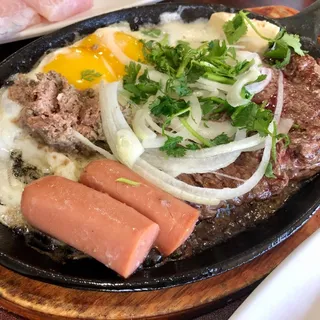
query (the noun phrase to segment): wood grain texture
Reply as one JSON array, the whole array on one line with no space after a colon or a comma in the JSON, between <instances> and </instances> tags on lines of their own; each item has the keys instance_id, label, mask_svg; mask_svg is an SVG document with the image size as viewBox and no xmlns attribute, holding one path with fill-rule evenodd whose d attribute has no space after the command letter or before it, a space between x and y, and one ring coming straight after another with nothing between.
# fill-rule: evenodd
<instances>
[{"instance_id":1,"label":"wood grain texture","mask_svg":"<svg viewBox=\"0 0 320 320\"><path fill-rule=\"evenodd\" d=\"M65 288L36 281L17 274L0 266L0 306L17 314L30 319L112 319L133 319L153 317L158 318L176 317L182 314L185 320L189 311L202 308L231 295L255 283L269 273L301 243L320 227L320 210L302 228L286 241L262 256L236 269L207 280L180 287L157 291L136 293L106 293L75 290ZM257 12L275 17L287 15L294 13L292 9L281 6L275 9L265 8L258 8Z\"/></svg>"}]
</instances>

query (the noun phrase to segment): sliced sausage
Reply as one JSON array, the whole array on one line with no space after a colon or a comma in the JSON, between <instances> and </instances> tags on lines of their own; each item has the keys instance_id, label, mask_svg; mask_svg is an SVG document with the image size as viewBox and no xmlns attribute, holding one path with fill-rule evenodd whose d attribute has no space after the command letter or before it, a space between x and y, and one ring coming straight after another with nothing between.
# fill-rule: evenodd
<instances>
[{"instance_id":1,"label":"sliced sausage","mask_svg":"<svg viewBox=\"0 0 320 320\"><path fill-rule=\"evenodd\" d=\"M80 250L93 257L126 278L135 271L145 258L153 244L159 232L159 226L132 208L112 198L108 195L92 189L82 184L58 176L47 176L36 181L27 186L23 192L21 206L23 215L30 224L42 231Z\"/></svg>"},{"instance_id":2,"label":"sliced sausage","mask_svg":"<svg viewBox=\"0 0 320 320\"><path fill-rule=\"evenodd\" d=\"M163 254L168 255L177 249L189 236L192 232L199 216L199 211L180 200L179 200L151 184L125 166L117 162L110 160L97 160L90 163L85 169L80 178L80 182L96 190L107 193L114 198L132 207L159 225L160 229L159 235L156 241L156 245ZM122 178L141 183L135 186L125 183L116 180Z\"/></svg>"}]
</instances>

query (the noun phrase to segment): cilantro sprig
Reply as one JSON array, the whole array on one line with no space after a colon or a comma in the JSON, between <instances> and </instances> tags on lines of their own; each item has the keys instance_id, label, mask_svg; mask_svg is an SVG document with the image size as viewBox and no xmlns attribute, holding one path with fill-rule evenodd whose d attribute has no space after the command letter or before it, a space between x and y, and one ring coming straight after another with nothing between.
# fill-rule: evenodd
<instances>
[{"instance_id":1,"label":"cilantro sprig","mask_svg":"<svg viewBox=\"0 0 320 320\"><path fill-rule=\"evenodd\" d=\"M270 134L272 138L271 157L265 172L265 177L275 179L276 177L273 172L273 163L277 163L277 149L276 151L277 143L281 140L285 141L283 147L286 148L289 146L290 142L290 138L288 134L278 133L276 125L274 121L273 126L273 132L268 134Z\"/></svg>"},{"instance_id":2,"label":"cilantro sprig","mask_svg":"<svg viewBox=\"0 0 320 320\"><path fill-rule=\"evenodd\" d=\"M87 81L92 82L98 78L99 78L103 75L102 74L93 69L84 69L86 70L82 70L80 76L81 76L81 80L85 80Z\"/></svg>"},{"instance_id":3,"label":"cilantro sprig","mask_svg":"<svg viewBox=\"0 0 320 320\"><path fill-rule=\"evenodd\" d=\"M247 24L254 30L257 35L268 42L268 48L264 54L265 57L269 59L269 63L277 68L282 68L287 65L290 61L292 51L301 56L303 56L304 52L301 48L301 44L299 36L293 34L289 34L282 28L274 39L266 37L262 34L260 32L253 23L248 17L249 13L241 11L237 13L233 19L228 21L223 25L223 29L229 44L233 44L239 41L241 37L247 33L248 29Z\"/></svg>"},{"instance_id":4,"label":"cilantro sprig","mask_svg":"<svg viewBox=\"0 0 320 320\"><path fill-rule=\"evenodd\" d=\"M141 69L141 65L133 62L129 62L131 63L125 67L126 74L123 78L123 88L131 93L131 100L136 103L140 103L145 101L151 96L156 94L161 87L160 83L153 81L149 78L147 69L139 76Z\"/></svg>"},{"instance_id":5,"label":"cilantro sprig","mask_svg":"<svg viewBox=\"0 0 320 320\"><path fill-rule=\"evenodd\" d=\"M187 148L180 144L183 140L183 137L179 136L175 137L172 137L168 136L166 141L163 146L159 148L159 150L165 152L168 156L177 157L182 157L185 155Z\"/></svg>"},{"instance_id":6,"label":"cilantro sprig","mask_svg":"<svg viewBox=\"0 0 320 320\"><path fill-rule=\"evenodd\" d=\"M246 34L248 29L244 16L248 14L243 12L243 14L242 15L240 10L239 14L236 14L233 19L230 20L226 22L223 26L223 30L226 36L227 40L229 44L233 44L237 42L240 38Z\"/></svg>"},{"instance_id":7,"label":"cilantro sprig","mask_svg":"<svg viewBox=\"0 0 320 320\"><path fill-rule=\"evenodd\" d=\"M182 99L177 100L170 97L171 96L163 95L165 96L160 96L153 101L149 107L150 108L150 112L155 116L159 117L160 116L165 116L169 117L180 112L180 111L184 110L188 108L190 103Z\"/></svg>"},{"instance_id":8,"label":"cilantro sprig","mask_svg":"<svg viewBox=\"0 0 320 320\"><path fill-rule=\"evenodd\" d=\"M253 102L251 102L246 105L240 106L236 108L231 117L233 126L253 132L257 132L260 136L264 137L270 134L268 128L273 119L273 113L269 110L262 107Z\"/></svg>"},{"instance_id":9,"label":"cilantro sprig","mask_svg":"<svg viewBox=\"0 0 320 320\"><path fill-rule=\"evenodd\" d=\"M179 136L174 137L168 136L167 135L167 139L163 146L159 148L161 152L162 151L165 152L168 156L177 157L181 157L185 156L186 152L189 150L197 150L204 146L202 146L196 143L190 143L185 145L185 146L181 144L183 141L183 137ZM221 134L214 138L215 139L208 140L209 145L208 146L210 147L228 143L232 141L229 136L224 133L221 133Z\"/></svg>"},{"instance_id":10,"label":"cilantro sprig","mask_svg":"<svg viewBox=\"0 0 320 320\"><path fill-rule=\"evenodd\" d=\"M216 40L204 43L199 47L195 49L190 47L188 43L184 42L180 42L175 46L171 46L152 40L143 43L143 49L145 60L159 71L165 73L174 79L184 79L190 83L197 81L200 77L226 84L234 84L238 75L247 71L255 61L246 61L237 62L234 48L228 48L225 41ZM228 63L228 59L232 59L237 63L233 64Z\"/></svg>"}]
</instances>

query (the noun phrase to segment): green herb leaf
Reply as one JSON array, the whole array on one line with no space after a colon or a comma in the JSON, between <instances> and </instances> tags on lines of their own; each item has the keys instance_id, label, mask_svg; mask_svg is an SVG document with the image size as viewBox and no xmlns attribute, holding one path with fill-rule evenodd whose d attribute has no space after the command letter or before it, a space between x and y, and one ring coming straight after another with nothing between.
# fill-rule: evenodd
<instances>
[{"instance_id":1,"label":"green herb leaf","mask_svg":"<svg viewBox=\"0 0 320 320\"><path fill-rule=\"evenodd\" d=\"M259 75L257 79L254 81L247 83L247 85L254 83L257 83L262 81L266 79L267 77L268 76L264 74L260 74L262 75Z\"/></svg>"},{"instance_id":2,"label":"green herb leaf","mask_svg":"<svg viewBox=\"0 0 320 320\"><path fill-rule=\"evenodd\" d=\"M269 39L269 49L265 52L264 56L271 59L272 64L278 68L282 68L287 65L290 61L291 55L291 49L297 54L303 56L305 52L301 48L301 44L300 39L298 35L289 34L283 29L281 29L275 39Z\"/></svg>"},{"instance_id":3,"label":"green herb leaf","mask_svg":"<svg viewBox=\"0 0 320 320\"><path fill-rule=\"evenodd\" d=\"M203 114L203 118L208 120L212 118L216 119L218 114L226 112L226 113L230 115L234 112L234 108L227 103L227 101L217 97L208 97L204 98L199 98L199 102L200 102Z\"/></svg>"},{"instance_id":4,"label":"green herb leaf","mask_svg":"<svg viewBox=\"0 0 320 320\"><path fill-rule=\"evenodd\" d=\"M162 33L162 31L161 30L156 28L151 28L153 29L147 29L141 30L141 33L150 37L154 38L158 38Z\"/></svg>"},{"instance_id":5,"label":"green herb leaf","mask_svg":"<svg viewBox=\"0 0 320 320\"><path fill-rule=\"evenodd\" d=\"M222 144L226 144L232 141L232 140L227 134L223 133L222 133L221 134L217 136L213 139L211 139L211 145L214 146L220 145Z\"/></svg>"},{"instance_id":6,"label":"green herb leaf","mask_svg":"<svg viewBox=\"0 0 320 320\"><path fill-rule=\"evenodd\" d=\"M185 118L183 118L180 120L183 125L195 138L201 142L201 144L207 147L211 147L212 145L211 141L208 139L202 136L195 130L192 127Z\"/></svg>"},{"instance_id":7,"label":"green herb leaf","mask_svg":"<svg viewBox=\"0 0 320 320\"><path fill-rule=\"evenodd\" d=\"M183 100L175 100L168 96L160 96L150 105L150 109L151 113L155 116L171 116L179 112L188 108L190 103Z\"/></svg>"},{"instance_id":8,"label":"green herb leaf","mask_svg":"<svg viewBox=\"0 0 320 320\"><path fill-rule=\"evenodd\" d=\"M164 152L169 156L176 157L182 157L185 155L186 151L185 147L184 147L180 144L183 140L182 136L172 137L167 136L167 139L164 145L161 147L159 149Z\"/></svg>"},{"instance_id":9,"label":"green herb leaf","mask_svg":"<svg viewBox=\"0 0 320 320\"><path fill-rule=\"evenodd\" d=\"M193 52L189 44L185 43L181 43L174 47L169 46L152 40L146 42L142 41L144 46L143 47L143 53L145 58L147 62L154 66L158 71L163 72L173 77L174 77L178 74L177 78L178 77L182 76L183 71L184 67L183 68L182 64L187 64L192 53Z\"/></svg>"},{"instance_id":10,"label":"green herb leaf","mask_svg":"<svg viewBox=\"0 0 320 320\"><path fill-rule=\"evenodd\" d=\"M187 74L187 80L189 83L193 83L197 81L200 77L204 75L206 71L203 67L204 66L199 65L199 63L195 61L191 61L190 64Z\"/></svg>"},{"instance_id":11,"label":"green herb leaf","mask_svg":"<svg viewBox=\"0 0 320 320\"><path fill-rule=\"evenodd\" d=\"M290 62L291 55L291 51L287 44L283 41L282 40L278 40L275 42L270 42L271 46L269 46L269 48L264 54L264 56L273 60L273 64L278 68L282 68Z\"/></svg>"},{"instance_id":12,"label":"green herb leaf","mask_svg":"<svg viewBox=\"0 0 320 320\"><path fill-rule=\"evenodd\" d=\"M248 23L258 36L269 42L269 47L264 55L271 60L271 64L276 66L278 68L282 68L290 62L291 53L291 49L297 54L303 56L304 52L301 48L301 44L299 36L292 34L288 34L285 29L281 29L275 38L271 39L261 34L251 20L247 17L248 13L241 11L236 14L234 18L224 24L223 28L228 41L231 44L237 42L247 31L247 25Z\"/></svg>"},{"instance_id":13,"label":"green herb leaf","mask_svg":"<svg viewBox=\"0 0 320 320\"><path fill-rule=\"evenodd\" d=\"M235 47L231 47L229 48L228 49L228 55L231 59L236 60L237 60L236 57L236 51Z\"/></svg>"},{"instance_id":14,"label":"green herb leaf","mask_svg":"<svg viewBox=\"0 0 320 320\"><path fill-rule=\"evenodd\" d=\"M166 127L169 125L174 118L179 117L183 115L184 115L190 111L191 107L186 107L188 108L183 109L172 115L168 117L167 118L163 124L162 127L162 134L164 137L165 133Z\"/></svg>"},{"instance_id":15,"label":"green herb leaf","mask_svg":"<svg viewBox=\"0 0 320 320\"><path fill-rule=\"evenodd\" d=\"M196 150L199 150L201 147L196 143L190 143L186 145L185 148L189 150L194 150L192 151Z\"/></svg>"},{"instance_id":16,"label":"green herb leaf","mask_svg":"<svg viewBox=\"0 0 320 320\"><path fill-rule=\"evenodd\" d=\"M177 79L170 78L167 82L166 85L166 93L170 95L175 94L180 97L183 97L191 94L192 92L192 90L188 87L187 80L185 76L182 77Z\"/></svg>"},{"instance_id":17,"label":"green herb leaf","mask_svg":"<svg viewBox=\"0 0 320 320\"><path fill-rule=\"evenodd\" d=\"M125 178L121 177L121 178L116 179L116 182L118 182L126 184L132 186L140 186L141 184L142 183L138 182Z\"/></svg>"},{"instance_id":18,"label":"green herb leaf","mask_svg":"<svg viewBox=\"0 0 320 320\"><path fill-rule=\"evenodd\" d=\"M243 73L249 70L250 68L254 63L254 59L253 59L249 61L248 60L244 60L238 63L235 67L235 73L238 75Z\"/></svg>"},{"instance_id":19,"label":"green herb leaf","mask_svg":"<svg viewBox=\"0 0 320 320\"><path fill-rule=\"evenodd\" d=\"M271 162L269 162L266 169L265 174L265 175L267 178L271 178L275 179L276 177L273 172L273 167Z\"/></svg>"},{"instance_id":20,"label":"green herb leaf","mask_svg":"<svg viewBox=\"0 0 320 320\"><path fill-rule=\"evenodd\" d=\"M281 134L277 134L277 140L279 141L283 139L284 141L284 148L286 148L290 145L291 141L291 140L288 134L279 133Z\"/></svg>"},{"instance_id":21,"label":"green herb leaf","mask_svg":"<svg viewBox=\"0 0 320 320\"><path fill-rule=\"evenodd\" d=\"M126 66L125 71L126 69L126 74L123 79L123 88L132 94L130 98L133 101L138 104L147 100L151 95L155 95L161 87L160 83L150 80L148 75L148 71L146 68L143 74L138 77L141 69L141 65L133 62L130 62L129 66Z\"/></svg>"},{"instance_id":22,"label":"green herb leaf","mask_svg":"<svg viewBox=\"0 0 320 320\"><path fill-rule=\"evenodd\" d=\"M141 65L133 62L130 62L130 64L126 66L125 67L125 75L123 78L123 83L126 84L135 84L137 77L141 69Z\"/></svg>"},{"instance_id":23,"label":"green herb leaf","mask_svg":"<svg viewBox=\"0 0 320 320\"><path fill-rule=\"evenodd\" d=\"M206 60L211 61L209 60L220 58L224 58L226 55L228 51L226 41L222 40L223 41L217 40L213 40L208 43L208 53L206 56Z\"/></svg>"},{"instance_id":24,"label":"green herb leaf","mask_svg":"<svg viewBox=\"0 0 320 320\"><path fill-rule=\"evenodd\" d=\"M273 115L271 111L263 108L256 104L251 102L246 105L237 107L231 117L233 126L246 129L248 131L254 131L258 132L262 136L267 136L269 133L268 128L273 118Z\"/></svg>"},{"instance_id":25,"label":"green herb leaf","mask_svg":"<svg viewBox=\"0 0 320 320\"><path fill-rule=\"evenodd\" d=\"M243 87L242 88L240 94L240 95L243 99L250 100L253 96L253 94L252 94L247 90L245 86Z\"/></svg>"},{"instance_id":26,"label":"green herb leaf","mask_svg":"<svg viewBox=\"0 0 320 320\"><path fill-rule=\"evenodd\" d=\"M300 36L293 34L289 34L285 32L282 37L281 40L285 42L287 45L293 49L295 53L301 56L304 56L304 52L301 48Z\"/></svg>"},{"instance_id":27,"label":"green herb leaf","mask_svg":"<svg viewBox=\"0 0 320 320\"><path fill-rule=\"evenodd\" d=\"M102 76L102 74L93 69L88 69L81 71L81 80L85 80L91 82Z\"/></svg>"},{"instance_id":28,"label":"green herb leaf","mask_svg":"<svg viewBox=\"0 0 320 320\"><path fill-rule=\"evenodd\" d=\"M246 34L248 29L247 26L246 22L243 16L237 13L233 19L228 21L223 25L223 29L229 44L233 44L237 42L240 38ZM243 13L246 15L249 13Z\"/></svg>"}]
</instances>

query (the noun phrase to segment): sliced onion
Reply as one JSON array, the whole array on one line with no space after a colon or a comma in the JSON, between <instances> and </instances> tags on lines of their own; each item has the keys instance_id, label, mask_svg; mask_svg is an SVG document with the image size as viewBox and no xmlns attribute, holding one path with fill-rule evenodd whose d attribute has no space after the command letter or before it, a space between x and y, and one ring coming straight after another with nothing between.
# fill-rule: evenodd
<instances>
[{"instance_id":1,"label":"sliced onion","mask_svg":"<svg viewBox=\"0 0 320 320\"><path fill-rule=\"evenodd\" d=\"M132 168L137 173L152 183L176 197L184 200L196 203L214 205L218 204L220 200L227 200L239 197L253 189L257 185L264 175L270 159L272 144L272 139L270 135L265 138L265 146L260 164L252 176L241 185L235 188L226 188L220 189L208 188L204 188L192 186L174 178L168 174L156 168L141 158L137 159ZM277 106L276 107L274 121L278 122L281 115L283 104L283 98L281 104L281 91L283 95L283 78L280 73L279 78ZM268 129L273 133L273 123L271 123ZM238 144L247 139L254 138L254 136L235 142ZM118 118L115 125L117 131L117 127L121 122ZM232 144L230 143L226 145L222 145L222 147ZM214 148L221 147L220 145Z\"/></svg>"},{"instance_id":2,"label":"sliced onion","mask_svg":"<svg viewBox=\"0 0 320 320\"><path fill-rule=\"evenodd\" d=\"M166 84L169 79L169 76L156 70L152 69L148 69L148 74L150 79L156 82L160 82L161 83L164 88Z\"/></svg>"},{"instance_id":3,"label":"sliced onion","mask_svg":"<svg viewBox=\"0 0 320 320\"><path fill-rule=\"evenodd\" d=\"M274 122L278 125L278 129L279 133L288 133L293 123L291 119L287 119L285 120L286 124L281 124L281 122L280 118L283 108L284 87L283 80L283 74L280 70L279 72L278 83L277 98L277 102L274 114ZM250 147L242 151L248 152L251 152L259 150L264 148L265 144L266 143L262 142L261 143L255 146ZM282 126L284 127L285 126L287 128L282 128ZM287 132L283 132L281 131L285 131L288 130ZM290 124L290 128L289 127Z\"/></svg>"},{"instance_id":4,"label":"sliced onion","mask_svg":"<svg viewBox=\"0 0 320 320\"><path fill-rule=\"evenodd\" d=\"M193 159L209 158L217 155L230 153L236 151L243 151L249 148L256 146L265 141L265 137L260 137L259 134L246 138L243 138L244 134L245 134L245 130L238 130L236 134L235 141L225 144L199 150L193 150L195 151L188 150L185 154L184 159L188 158ZM163 160L168 160L160 151L156 150L151 150L147 153Z\"/></svg>"},{"instance_id":5,"label":"sliced onion","mask_svg":"<svg viewBox=\"0 0 320 320\"><path fill-rule=\"evenodd\" d=\"M250 94L255 94L260 92L263 91L270 82L272 78L273 73L271 69L269 68L261 68L261 74L263 74L267 76L265 80L247 85L246 88Z\"/></svg>"},{"instance_id":6,"label":"sliced onion","mask_svg":"<svg viewBox=\"0 0 320 320\"><path fill-rule=\"evenodd\" d=\"M144 151L144 149L139 140L132 130L130 129L121 129L117 131L116 138L117 138L116 143L116 148L119 159L119 160L130 168L131 168Z\"/></svg>"},{"instance_id":7,"label":"sliced onion","mask_svg":"<svg viewBox=\"0 0 320 320\"><path fill-rule=\"evenodd\" d=\"M212 198L208 199L207 197L202 195L198 196L189 191L189 187L194 188L187 184L174 178L166 173L159 170L154 167L147 162L140 158L135 164L132 169L138 174L145 179L150 182L174 196L180 199L191 202L201 204L211 205L215 205L219 204L220 200Z\"/></svg>"},{"instance_id":8,"label":"sliced onion","mask_svg":"<svg viewBox=\"0 0 320 320\"><path fill-rule=\"evenodd\" d=\"M246 180L232 176L219 172L213 172L213 174L216 174L214 175L225 177L229 179L238 181L242 182L246 182L244 181Z\"/></svg>"},{"instance_id":9,"label":"sliced onion","mask_svg":"<svg viewBox=\"0 0 320 320\"><path fill-rule=\"evenodd\" d=\"M183 126L178 117L177 117L173 119L172 120L169 126L172 130L178 132L178 131L182 131L184 127ZM183 138L187 138L188 134Z\"/></svg>"},{"instance_id":10,"label":"sliced onion","mask_svg":"<svg viewBox=\"0 0 320 320\"><path fill-rule=\"evenodd\" d=\"M184 99L189 102L190 102L191 109L187 120L188 124L196 131L197 131L202 119L202 111L201 106L197 97L195 96L191 96ZM200 142L183 126L182 125L180 121L179 121L182 127L178 128L180 129L175 128L176 134L173 134L173 136L181 136L185 139L187 139L192 140L196 142Z\"/></svg>"},{"instance_id":11,"label":"sliced onion","mask_svg":"<svg viewBox=\"0 0 320 320\"><path fill-rule=\"evenodd\" d=\"M279 70L278 84L277 99L277 103L275 109L274 116L274 120L278 126L279 123L283 107L284 95L284 83L283 74L281 70Z\"/></svg>"},{"instance_id":12,"label":"sliced onion","mask_svg":"<svg viewBox=\"0 0 320 320\"><path fill-rule=\"evenodd\" d=\"M277 128L279 133L287 134L293 126L294 122L292 119L286 118L281 118L279 124Z\"/></svg>"},{"instance_id":13,"label":"sliced onion","mask_svg":"<svg viewBox=\"0 0 320 320\"><path fill-rule=\"evenodd\" d=\"M233 152L223 155L218 155L210 158L196 159L174 158L168 158L167 160L163 160L153 156L145 152L142 156L142 158L155 167L162 170L175 177L183 173L189 173L187 174L196 173L204 173L218 170L226 167L235 161L239 156L241 152Z\"/></svg>"},{"instance_id":14,"label":"sliced onion","mask_svg":"<svg viewBox=\"0 0 320 320\"><path fill-rule=\"evenodd\" d=\"M235 161L239 156L241 152L239 151L231 152L226 154L218 155L206 158L169 158L163 155L164 154L157 150L152 152L147 152L141 157L155 167L164 171L168 173L173 176L177 176L182 173L202 173L214 171L226 167ZM236 139L242 139L246 136L245 130L239 130Z\"/></svg>"},{"instance_id":15,"label":"sliced onion","mask_svg":"<svg viewBox=\"0 0 320 320\"><path fill-rule=\"evenodd\" d=\"M257 66L261 65L262 63L261 59L258 53L254 52L247 51L243 50L238 50L236 53L237 59L238 61L242 61L246 60L249 61L254 60L254 64Z\"/></svg>"},{"instance_id":16,"label":"sliced onion","mask_svg":"<svg viewBox=\"0 0 320 320\"><path fill-rule=\"evenodd\" d=\"M74 130L73 134L76 139L77 139L86 146L100 154L108 159L113 160L115 160L115 157L107 151L102 148L99 147L94 144L80 133L79 132Z\"/></svg>"},{"instance_id":17,"label":"sliced onion","mask_svg":"<svg viewBox=\"0 0 320 320\"><path fill-rule=\"evenodd\" d=\"M162 129L158 124L153 121L152 117L148 114L146 114L146 118L145 118L147 123L152 129L160 134L162 134Z\"/></svg>"},{"instance_id":18,"label":"sliced onion","mask_svg":"<svg viewBox=\"0 0 320 320\"><path fill-rule=\"evenodd\" d=\"M221 188L223 189L205 188L192 186L174 178L164 172L159 170L152 166L141 158L137 161L133 167L133 170L151 182L164 190L181 199L201 204L217 204L221 200L227 200L239 197L253 189L257 185L264 175L266 169L270 159L271 148L272 144L272 139L269 135L266 139L266 143L261 162L253 175L241 185L236 188ZM270 125L269 129L272 133L274 127Z\"/></svg>"},{"instance_id":19,"label":"sliced onion","mask_svg":"<svg viewBox=\"0 0 320 320\"><path fill-rule=\"evenodd\" d=\"M252 152L260 150L264 148L265 146L265 141L264 141L259 144L253 147L247 148L242 151L244 152Z\"/></svg>"},{"instance_id":20,"label":"sliced onion","mask_svg":"<svg viewBox=\"0 0 320 320\"><path fill-rule=\"evenodd\" d=\"M111 150L118 160L130 167L134 164L134 163L144 151L144 149L140 142L126 121L118 103L117 93L119 82L107 83L103 80L100 85L100 100L102 124L103 130Z\"/></svg>"},{"instance_id":21,"label":"sliced onion","mask_svg":"<svg viewBox=\"0 0 320 320\"><path fill-rule=\"evenodd\" d=\"M147 139L155 139L157 135L147 126L146 121L146 116L148 112L148 111L144 109L139 109L135 114L132 123L132 127L134 132L139 139L143 141Z\"/></svg>"},{"instance_id":22,"label":"sliced onion","mask_svg":"<svg viewBox=\"0 0 320 320\"><path fill-rule=\"evenodd\" d=\"M102 124L102 128L108 144L114 156L118 158L116 147L116 140L117 126L113 120L113 116L112 111L118 102L117 101L117 94L113 93L117 91L118 86L116 82L108 84L104 81L101 81L99 91L99 98Z\"/></svg>"},{"instance_id":23,"label":"sliced onion","mask_svg":"<svg viewBox=\"0 0 320 320\"><path fill-rule=\"evenodd\" d=\"M161 136L157 136L156 138L152 139L145 139L142 143L143 147L147 149L155 148L159 148L163 146L167 139L167 137Z\"/></svg>"},{"instance_id":24,"label":"sliced onion","mask_svg":"<svg viewBox=\"0 0 320 320\"><path fill-rule=\"evenodd\" d=\"M250 100L248 99L244 99L241 95L241 91L244 86L248 83L256 80L260 74L259 70L255 67L251 67L248 71L240 75L227 94L227 101L231 106L236 107L238 106L247 104Z\"/></svg>"},{"instance_id":25,"label":"sliced onion","mask_svg":"<svg viewBox=\"0 0 320 320\"><path fill-rule=\"evenodd\" d=\"M209 139L213 139L222 133L224 133L230 137L231 137L236 133L236 129L235 127L231 125L230 121L222 121L224 122L218 121L206 121L204 125L202 122L198 128L198 133L205 138Z\"/></svg>"},{"instance_id":26,"label":"sliced onion","mask_svg":"<svg viewBox=\"0 0 320 320\"><path fill-rule=\"evenodd\" d=\"M238 140L239 139L234 139L236 140L227 144L220 145L209 148L199 150L191 151L187 151L185 158L206 158L221 154L225 154L231 152L237 151L241 151L250 147L256 146L265 140L265 138L261 137L257 134L256 135L246 138ZM238 130L236 134L236 138L239 133L240 135L242 130Z\"/></svg>"},{"instance_id":27,"label":"sliced onion","mask_svg":"<svg viewBox=\"0 0 320 320\"><path fill-rule=\"evenodd\" d=\"M102 81L100 85L100 96L101 113L103 130L106 136L109 145L114 155L121 161L116 148L116 133L123 127L125 120L123 115L118 114L117 101L114 96L117 93L118 83L113 83L107 84L106 82ZM162 173L161 171L155 168L140 158L139 157L134 164L132 169L143 177L176 197L197 203L207 203L208 201L202 197L198 197L191 194L178 188L162 182L162 180L154 181L154 173ZM210 204L218 204L220 200L214 199L210 199ZM175 180L175 179L163 172L163 174Z\"/></svg>"},{"instance_id":28,"label":"sliced onion","mask_svg":"<svg viewBox=\"0 0 320 320\"><path fill-rule=\"evenodd\" d=\"M198 88L212 92L212 95L216 96L219 92L218 90L221 90L225 92L229 92L231 88L231 85L219 83L220 82L216 82L203 78L199 78L196 83L196 84L193 85L193 87L198 87Z\"/></svg>"}]
</instances>

